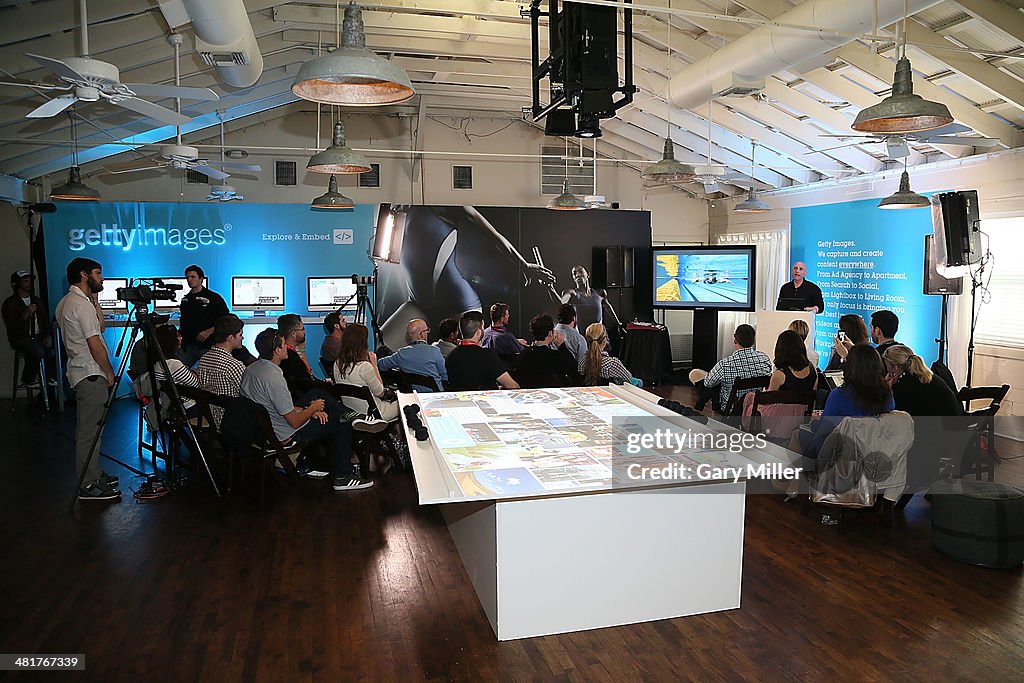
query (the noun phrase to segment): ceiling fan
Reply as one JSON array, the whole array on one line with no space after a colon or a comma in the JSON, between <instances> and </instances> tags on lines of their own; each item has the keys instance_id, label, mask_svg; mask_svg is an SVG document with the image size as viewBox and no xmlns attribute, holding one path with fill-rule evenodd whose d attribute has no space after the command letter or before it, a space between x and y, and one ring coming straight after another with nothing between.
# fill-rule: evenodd
<instances>
[{"instance_id":1,"label":"ceiling fan","mask_svg":"<svg viewBox=\"0 0 1024 683\"><path fill-rule=\"evenodd\" d=\"M694 166L695 178L690 182L703 185L704 191L708 194L720 191L720 183L725 183L749 189L770 189L771 186L740 173L730 173L727 166L712 163L712 135L713 101L709 101L708 130L708 143L707 164Z\"/></svg>"},{"instance_id":2,"label":"ceiling fan","mask_svg":"<svg viewBox=\"0 0 1024 683\"><path fill-rule=\"evenodd\" d=\"M898 159L908 157L910 153L909 143L919 143L935 145L954 145L990 148L1000 144L998 139L983 137L964 137L956 134L973 131L968 127L954 123L939 128L919 133L910 133L898 135L825 134L818 136L843 140L862 138L865 142L854 142L827 148L814 150L810 153L821 153L840 148L862 144L885 143L887 150L887 154L890 159Z\"/></svg>"},{"instance_id":3,"label":"ceiling fan","mask_svg":"<svg viewBox=\"0 0 1024 683\"><path fill-rule=\"evenodd\" d=\"M206 200L218 200L224 202L235 200L244 200L244 196L237 193L233 186L225 184L211 186L210 193ZM220 114L220 133L221 143L220 148L221 159L218 165L223 166L227 165L233 168L258 172L262 170L260 166L256 164L242 164L226 162L224 160L225 155L224 126L223 116Z\"/></svg>"},{"instance_id":4,"label":"ceiling fan","mask_svg":"<svg viewBox=\"0 0 1024 683\"><path fill-rule=\"evenodd\" d=\"M112 104L158 120L169 125L182 125L192 119L180 113L148 101L141 97L178 98L206 101L218 101L219 95L207 88L202 88L160 85L141 83L121 83L118 68L112 64L89 57L89 52L86 1L80 0L82 28L81 39L83 56L60 59L29 53L25 54L54 74L59 81L58 85L23 82L6 82L2 84L29 87L37 90L62 91L66 93L52 98L27 114L27 118L44 118L54 116L79 101L92 102L102 99Z\"/></svg>"}]
</instances>

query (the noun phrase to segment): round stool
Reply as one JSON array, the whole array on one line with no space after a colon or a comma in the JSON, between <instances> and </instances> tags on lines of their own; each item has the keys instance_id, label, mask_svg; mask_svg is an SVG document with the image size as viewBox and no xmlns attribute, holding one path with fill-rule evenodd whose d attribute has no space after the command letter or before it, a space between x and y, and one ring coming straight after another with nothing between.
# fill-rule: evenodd
<instances>
[{"instance_id":1,"label":"round stool","mask_svg":"<svg viewBox=\"0 0 1024 683\"><path fill-rule=\"evenodd\" d=\"M947 479L935 483L931 488L933 544L937 550L952 558L965 563L994 568L1016 568L1024 562L1024 490L999 483L958 479Z\"/></svg>"}]
</instances>

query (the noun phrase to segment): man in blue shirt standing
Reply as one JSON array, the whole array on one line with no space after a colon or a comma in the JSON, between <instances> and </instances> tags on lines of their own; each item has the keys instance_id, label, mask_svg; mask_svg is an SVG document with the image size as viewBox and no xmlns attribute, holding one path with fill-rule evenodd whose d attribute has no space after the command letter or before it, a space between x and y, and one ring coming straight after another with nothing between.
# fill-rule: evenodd
<instances>
[{"instance_id":1,"label":"man in blue shirt standing","mask_svg":"<svg viewBox=\"0 0 1024 683\"><path fill-rule=\"evenodd\" d=\"M438 387L443 386L440 382L446 382L448 378L444 357L438 348L427 343L427 339L430 329L423 319L413 319L407 324L406 335L407 345L390 355L379 359L377 364L380 371L397 369L405 372L434 378ZM414 385L417 391L432 392L437 388Z\"/></svg>"}]
</instances>

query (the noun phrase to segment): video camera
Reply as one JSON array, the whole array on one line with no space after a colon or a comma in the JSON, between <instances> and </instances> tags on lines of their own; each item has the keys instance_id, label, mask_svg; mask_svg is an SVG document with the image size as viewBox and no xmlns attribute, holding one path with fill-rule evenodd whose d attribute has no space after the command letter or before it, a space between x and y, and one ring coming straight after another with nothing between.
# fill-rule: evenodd
<instances>
[{"instance_id":1,"label":"video camera","mask_svg":"<svg viewBox=\"0 0 1024 683\"><path fill-rule=\"evenodd\" d=\"M375 286L375 280L374 276L361 276L357 274L353 274L351 277L351 281L353 284L365 286Z\"/></svg>"},{"instance_id":2,"label":"video camera","mask_svg":"<svg viewBox=\"0 0 1024 683\"><path fill-rule=\"evenodd\" d=\"M116 293L118 300L137 305L146 304L160 300L176 301L176 292L183 289L182 285L176 284L166 284L158 279L153 279L152 286L143 284L134 286L117 288Z\"/></svg>"}]
</instances>

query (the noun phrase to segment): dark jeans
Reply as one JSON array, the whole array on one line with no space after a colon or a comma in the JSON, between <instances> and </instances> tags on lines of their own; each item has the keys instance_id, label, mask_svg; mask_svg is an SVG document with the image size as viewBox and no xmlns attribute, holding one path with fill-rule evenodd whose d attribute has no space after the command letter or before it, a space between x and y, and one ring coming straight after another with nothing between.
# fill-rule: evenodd
<instances>
[{"instance_id":1,"label":"dark jeans","mask_svg":"<svg viewBox=\"0 0 1024 683\"><path fill-rule=\"evenodd\" d=\"M718 383L709 387L705 385L704 380L700 380L694 386L698 396L697 400L694 407L696 411L702 411L709 399L712 403L713 410L720 413L723 406L720 405L720 392L721 388Z\"/></svg>"},{"instance_id":2,"label":"dark jeans","mask_svg":"<svg viewBox=\"0 0 1024 683\"><path fill-rule=\"evenodd\" d=\"M326 424L322 424L318 419L312 418L296 432L292 437L304 451L303 458L307 447L316 444L323 443L329 452L330 468L334 477L348 477L352 475L352 466L351 459L352 429L350 423L343 418L344 410L341 403L321 389L312 389L303 394L296 403L297 406L307 406L316 399L323 399L325 403L325 411L329 418Z\"/></svg>"},{"instance_id":3,"label":"dark jeans","mask_svg":"<svg viewBox=\"0 0 1024 683\"><path fill-rule=\"evenodd\" d=\"M21 383L30 383L39 375L39 362L46 357L47 361L46 366L48 377L54 378L52 360L53 354L52 349L44 346L41 337L37 335L19 340L12 344L13 349L23 354L23 366L21 376Z\"/></svg>"}]
</instances>

